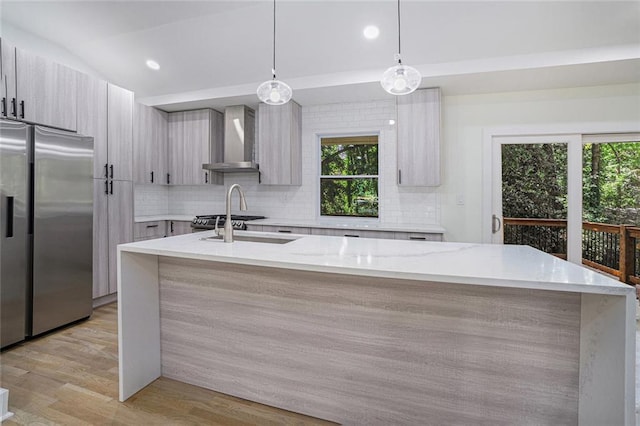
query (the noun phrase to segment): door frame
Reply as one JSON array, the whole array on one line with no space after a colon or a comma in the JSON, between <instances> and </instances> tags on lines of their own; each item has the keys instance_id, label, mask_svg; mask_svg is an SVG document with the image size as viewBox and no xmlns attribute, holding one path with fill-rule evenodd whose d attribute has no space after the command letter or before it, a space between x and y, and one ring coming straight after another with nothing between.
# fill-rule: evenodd
<instances>
[{"instance_id":1,"label":"door frame","mask_svg":"<svg viewBox=\"0 0 640 426\"><path fill-rule=\"evenodd\" d=\"M494 212L494 200L497 195L493 184L496 174L501 174L501 142L510 141L518 141L518 143L540 143L541 140L567 143L567 166L568 180L567 195L568 199L567 260L581 265L582 184L582 148L584 136L594 134L627 134L640 132L640 122L616 122L614 123L583 123L487 128L483 129L482 184L482 207L481 218L482 222L481 233L483 243L493 243L492 218Z\"/></svg>"}]
</instances>

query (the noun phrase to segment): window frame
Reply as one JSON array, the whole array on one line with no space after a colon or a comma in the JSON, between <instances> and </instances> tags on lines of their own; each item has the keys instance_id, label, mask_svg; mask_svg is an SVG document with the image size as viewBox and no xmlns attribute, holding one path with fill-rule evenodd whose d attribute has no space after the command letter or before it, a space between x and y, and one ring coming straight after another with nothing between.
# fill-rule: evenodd
<instances>
[{"instance_id":1,"label":"window frame","mask_svg":"<svg viewBox=\"0 0 640 426\"><path fill-rule=\"evenodd\" d=\"M315 152L317 156L316 191L315 190L316 214L318 219L323 222L343 223L346 222L359 222L376 223L380 222L381 216L381 191L382 187L381 182L382 178L381 167L381 130L358 131L339 133L324 133L316 135L317 140ZM322 175L322 139L341 138L357 137L360 136L375 136L377 139L378 175ZM322 196L321 187L322 179L377 179L378 211L376 217L366 216L353 216L323 215L321 210L322 206Z\"/></svg>"}]
</instances>

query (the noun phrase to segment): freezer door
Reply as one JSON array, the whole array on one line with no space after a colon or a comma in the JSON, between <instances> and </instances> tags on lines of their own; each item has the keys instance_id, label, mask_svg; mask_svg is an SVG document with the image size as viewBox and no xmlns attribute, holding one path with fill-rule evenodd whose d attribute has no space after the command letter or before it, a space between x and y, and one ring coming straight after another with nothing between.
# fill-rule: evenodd
<instances>
[{"instance_id":1,"label":"freezer door","mask_svg":"<svg viewBox=\"0 0 640 426\"><path fill-rule=\"evenodd\" d=\"M31 335L36 335L68 323L90 316L92 311L92 250L93 228L93 139L72 133L36 126L34 130L34 208L33 257L33 298Z\"/></svg>"},{"instance_id":2,"label":"freezer door","mask_svg":"<svg viewBox=\"0 0 640 426\"><path fill-rule=\"evenodd\" d=\"M25 124L0 120L0 348L24 340L26 328L26 312L28 277L27 192L27 145L29 126Z\"/></svg>"}]
</instances>

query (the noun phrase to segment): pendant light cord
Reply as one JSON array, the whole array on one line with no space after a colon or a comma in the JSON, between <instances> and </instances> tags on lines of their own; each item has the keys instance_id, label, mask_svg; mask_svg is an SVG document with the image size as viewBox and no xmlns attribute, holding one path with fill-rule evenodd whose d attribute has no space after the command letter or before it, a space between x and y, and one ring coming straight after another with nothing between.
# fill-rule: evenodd
<instances>
[{"instance_id":1,"label":"pendant light cord","mask_svg":"<svg viewBox=\"0 0 640 426\"><path fill-rule=\"evenodd\" d=\"M273 66L272 71L274 81L276 78L276 25L276 0L274 0L273 3Z\"/></svg>"},{"instance_id":2,"label":"pendant light cord","mask_svg":"<svg viewBox=\"0 0 640 426\"><path fill-rule=\"evenodd\" d=\"M400 12L400 0L397 0L397 9L398 29L398 63L400 64L402 63L401 56L401 33Z\"/></svg>"}]
</instances>

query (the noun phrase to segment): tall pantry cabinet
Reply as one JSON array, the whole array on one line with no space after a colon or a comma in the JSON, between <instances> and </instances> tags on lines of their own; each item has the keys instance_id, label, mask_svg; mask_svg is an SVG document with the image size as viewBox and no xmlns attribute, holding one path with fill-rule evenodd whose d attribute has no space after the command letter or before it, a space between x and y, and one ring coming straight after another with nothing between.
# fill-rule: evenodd
<instances>
[{"instance_id":1,"label":"tall pantry cabinet","mask_svg":"<svg viewBox=\"0 0 640 426\"><path fill-rule=\"evenodd\" d=\"M78 79L78 112L77 121L79 133L94 136L94 270L93 299L117 292L117 245L133 241L133 184L132 180L133 132L133 93L127 90L90 76L81 74Z\"/></svg>"}]
</instances>

